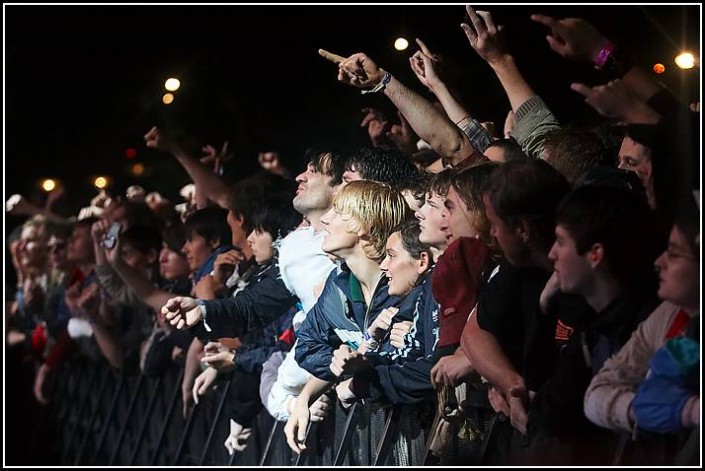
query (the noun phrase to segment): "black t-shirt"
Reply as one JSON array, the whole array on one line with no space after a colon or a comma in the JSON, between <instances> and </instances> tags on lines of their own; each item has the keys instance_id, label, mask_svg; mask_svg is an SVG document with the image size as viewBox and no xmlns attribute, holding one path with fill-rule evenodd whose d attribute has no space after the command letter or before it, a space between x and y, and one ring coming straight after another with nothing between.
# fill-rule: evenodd
<instances>
[{"instance_id":1,"label":"black t-shirt","mask_svg":"<svg viewBox=\"0 0 705 471\"><path fill-rule=\"evenodd\" d=\"M537 268L518 268L504 262L497 273L483 290L478 301L477 318L480 327L494 335L514 367L524 378L528 388L532 388L544 378L550 370L556 319L552 316L541 314L539 307L540 295L551 273Z\"/></svg>"}]
</instances>

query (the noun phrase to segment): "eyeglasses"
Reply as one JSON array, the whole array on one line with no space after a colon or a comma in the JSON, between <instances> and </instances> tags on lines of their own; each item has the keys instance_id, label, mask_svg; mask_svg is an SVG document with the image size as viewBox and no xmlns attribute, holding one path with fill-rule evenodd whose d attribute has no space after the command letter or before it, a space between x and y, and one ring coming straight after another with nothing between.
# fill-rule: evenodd
<instances>
[{"instance_id":1,"label":"eyeglasses","mask_svg":"<svg viewBox=\"0 0 705 471\"><path fill-rule=\"evenodd\" d=\"M687 253L682 253L672 248L668 248L665 252L666 256L666 259L670 262L680 259L695 260L695 255Z\"/></svg>"}]
</instances>

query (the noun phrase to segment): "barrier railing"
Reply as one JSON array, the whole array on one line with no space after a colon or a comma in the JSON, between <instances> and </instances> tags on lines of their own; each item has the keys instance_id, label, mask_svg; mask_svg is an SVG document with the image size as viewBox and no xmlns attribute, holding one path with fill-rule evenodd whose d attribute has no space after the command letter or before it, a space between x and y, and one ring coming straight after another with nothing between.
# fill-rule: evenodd
<instances>
[{"instance_id":1,"label":"barrier railing","mask_svg":"<svg viewBox=\"0 0 705 471\"><path fill-rule=\"evenodd\" d=\"M345 410L338 404L325 421L312 425L308 439L308 451L299 456L288 448L283 432L283 424L276 422L264 408L252 423L252 432L246 450L229 455L223 444L229 433L229 419L225 413L228 393L238 385L227 376L197 404L190 407L186 419L182 415L181 384L184 372L182 366L176 365L161 377L149 378L141 374L131 376L114 370L104 361L97 362L81 358L66 365L53 377L49 404L42 410L32 438L32 455L51 446L53 465L89 465L112 466L139 465L202 465L225 466L239 465L298 466L319 466L422 465L426 439L433 417L427 412L433 410L433 406L383 407L376 404L358 403Z\"/></svg>"}]
</instances>

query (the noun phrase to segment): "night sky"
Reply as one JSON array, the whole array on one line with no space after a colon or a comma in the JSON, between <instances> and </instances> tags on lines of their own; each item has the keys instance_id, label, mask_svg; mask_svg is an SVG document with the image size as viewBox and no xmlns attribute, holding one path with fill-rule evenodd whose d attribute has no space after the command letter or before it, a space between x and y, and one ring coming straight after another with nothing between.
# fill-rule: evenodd
<instances>
[{"instance_id":1,"label":"night sky","mask_svg":"<svg viewBox=\"0 0 705 471\"><path fill-rule=\"evenodd\" d=\"M70 196L65 211L76 210L96 194L90 176L106 173L114 178L113 190L120 192L134 182L180 203L177 190L189 181L185 172L168 155L145 149L142 137L154 124L175 125L194 133L202 143L218 146L228 139L237 156L225 175L234 180L255 170L257 151L278 149L286 166L296 175L303 167L301 156L306 148L321 143L364 144L368 135L359 125L364 107L373 105L392 115L394 110L383 94L361 96L358 90L336 82L337 68L316 54L319 47L344 56L363 51L405 84L429 97L410 70L407 59L416 49L398 52L391 47L396 36L419 37L459 69L451 79L466 107L483 120L494 120L501 129L509 104L490 68L471 50L459 25L464 15L464 6L224 6L27 6L5 5L4 124L5 197L18 192L42 204L37 182L42 177L60 178ZM590 122L595 116L568 86L574 80L598 85L600 78L588 64L569 62L551 52L544 38L548 29L529 20L530 13L584 17L648 67L662 61L668 70L659 78L686 100L695 101L699 95L699 69L683 73L672 62L677 50L685 46L698 52L700 37L700 6L582 6L489 6L497 23L506 25L509 45L528 81L564 121ZM166 77L177 76L183 84L169 108L160 103ZM126 171L133 162L142 162L148 171L138 180ZM137 149L136 160L125 159L127 148Z\"/></svg>"}]
</instances>

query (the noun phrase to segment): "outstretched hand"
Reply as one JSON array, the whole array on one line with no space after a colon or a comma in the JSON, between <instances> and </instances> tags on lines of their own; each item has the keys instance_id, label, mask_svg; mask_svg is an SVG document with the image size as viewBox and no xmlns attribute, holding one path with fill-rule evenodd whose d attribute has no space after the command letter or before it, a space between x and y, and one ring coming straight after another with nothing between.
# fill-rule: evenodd
<instances>
[{"instance_id":1,"label":"outstretched hand","mask_svg":"<svg viewBox=\"0 0 705 471\"><path fill-rule=\"evenodd\" d=\"M368 56L363 53L357 53L343 60L338 64L339 68L338 80L349 85L361 88L368 88L373 87L380 83L384 76L384 70L378 67Z\"/></svg>"},{"instance_id":2,"label":"outstretched hand","mask_svg":"<svg viewBox=\"0 0 705 471\"><path fill-rule=\"evenodd\" d=\"M499 62L509 54L504 42L503 31L503 26L495 26L494 22L490 13L486 11L476 11L468 5L466 9L471 24L462 23L461 27L465 33L471 46L484 60L490 64Z\"/></svg>"},{"instance_id":3,"label":"outstretched hand","mask_svg":"<svg viewBox=\"0 0 705 471\"><path fill-rule=\"evenodd\" d=\"M616 119L627 122L651 123L655 123L659 121L660 115L648 105L640 100L621 80L617 79L606 84L594 87L590 87L581 83L575 83L571 84L571 89L585 97L585 102L592 107L604 117Z\"/></svg>"},{"instance_id":4,"label":"outstretched hand","mask_svg":"<svg viewBox=\"0 0 705 471\"><path fill-rule=\"evenodd\" d=\"M543 24L551 29L551 34L547 35L546 38L552 50L565 58L575 60L590 60L594 62L598 57L602 48L609 40L598 31L598 30L585 20L578 18L567 18L559 20L549 16L535 14L530 17L535 22Z\"/></svg>"},{"instance_id":5,"label":"outstretched hand","mask_svg":"<svg viewBox=\"0 0 705 471\"><path fill-rule=\"evenodd\" d=\"M181 330L191 327L201 320L202 316L201 309L194 298L177 296L168 300L166 304L161 309L161 311L167 321L178 329Z\"/></svg>"}]
</instances>

